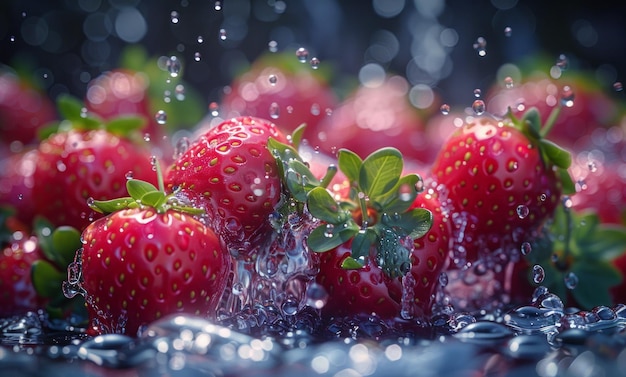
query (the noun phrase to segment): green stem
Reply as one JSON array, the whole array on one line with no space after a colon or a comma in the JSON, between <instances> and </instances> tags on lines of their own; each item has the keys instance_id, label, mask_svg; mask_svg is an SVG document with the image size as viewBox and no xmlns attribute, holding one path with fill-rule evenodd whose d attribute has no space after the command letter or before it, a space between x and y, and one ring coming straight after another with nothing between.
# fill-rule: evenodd
<instances>
[{"instance_id":1,"label":"green stem","mask_svg":"<svg viewBox=\"0 0 626 377\"><path fill-rule=\"evenodd\" d=\"M328 166L326 174L324 176L320 182L320 187L327 188L330 183L337 173L338 171L337 166L333 164L332 164Z\"/></svg>"},{"instance_id":2,"label":"green stem","mask_svg":"<svg viewBox=\"0 0 626 377\"><path fill-rule=\"evenodd\" d=\"M554 126L559 115L562 107L561 105L557 105L552 111L546 121L543 125L540 131L540 137L545 138L549 133Z\"/></svg>"},{"instance_id":3,"label":"green stem","mask_svg":"<svg viewBox=\"0 0 626 377\"><path fill-rule=\"evenodd\" d=\"M366 198L364 194L359 194L359 203L362 215L362 222L360 225L363 227L367 227L369 224L369 217L368 213L367 208Z\"/></svg>"}]
</instances>

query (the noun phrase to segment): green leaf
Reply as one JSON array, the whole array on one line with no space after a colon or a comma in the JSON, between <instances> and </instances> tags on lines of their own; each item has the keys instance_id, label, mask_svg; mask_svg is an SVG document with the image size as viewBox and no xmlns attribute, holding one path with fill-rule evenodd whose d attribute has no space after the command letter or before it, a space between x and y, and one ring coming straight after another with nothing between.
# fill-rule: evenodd
<instances>
[{"instance_id":1,"label":"green leaf","mask_svg":"<svg viewBox=\"0 0 626 377\"><path fill-rule=\"evenodd\" d=\"M374 229L370 228L366 228L368 229L358 231L355 235L352 241L351 248L351 256L356 259L360 260L365 257L368 257L371 249L378 237Z\"/></svg>"},{"instance_id":2,"label":"green leaf","mask_svg":"<svg viewBox=\"0 0 626 377\"><path fill-rule=\"evenodd\" d=\"M61 293L61 288L62 282L67 278L66 274L60 271L49 262L45 260L37 260L32 264L31 271L31 279L35 289L40 296L47 298L55 297Z\"/></svg>"},{"instance_id":3,"label":"green leaf","mask_svg":"<svg viewBox=\"0 0 626 377\"><path fill-rule=\"evenodd\" d=\"M286 164L295 159L301 162L304 162L299 155L298 151L293 147L289 145L282 143L269 136L267 144L268 149L275 159L279 159L282 163Z\"/></svg>"},{"instance_id":4,"label":"green leaf","mask_svg":"<svg viewBox=\"0 0 626 377\"><path fill-rule=\"evenodd\" d=\"M379 212L396 213L402 213L409 209L415 200L418 194L417 185L421 180L420 176L416 174L409 174L401 178L393 189L373 200L371 205Z\"/></svg>"},{"instance_id":5,"label":"green leaf","mask_svg":"<svg viewBox=\"0 0 626 377\"><path fill-rule=\"evenodd\" d=\"M82 247L81 238L81 233L76 228L69 226L61 226L52 231L52 244L56 258L60 262L59 267L65 268L73 261L76 251L77 250Z\"/></svg>"},{"instance_id":6,"label":"green leaf","mask_svg":"<svg viewBox=\"0 0 626 377\"><path fill-rule=\"evenodd\" d=\"M294 199L300 202L306 202L308 193L320 184L319 180L315 177L308 167L301 161L295 159L288 162L288 167L285 176L285 182Z\"/></svg>"},{"instance_id":7,"label":"green leaf","mask_svg":"<svg viewBox=\"0 0 626 377\"><path fill-rule=\"evenodd\" d=\"M131 179L126 181L127 190L130 196L136 200L140 200L146 193L159 190L156 187L150 183L143 181L135 179Z\"/></svg>"},{"instance_id":8,"label":"green leaf","mask_svg":"<svg viewBox=\"0 0 626 377\"><path fill-rule=\"evenodd\" d=\"M136 204L136 199L129 197L123 197L123 198L101 201L95 200L89 203L89 207L93 210L100 213L107 214L126 208L129 208Z\"/></svg>"},{"instance_id":9,"label":"green leaf","mask_svg":"<svg viewBox=\"0 0 626 377\"><path fill-rule=\"evenodd\" d=\"M67 94L60 94L57 99L57 106L60 116L64 119L81 122L83 118L83 112L84 104L77 98L71 95Z\"/></svg>"},{"instance_id":10,"label":"green leaf","mask_svg":"<svg viewBox=\"0 0 626 377\"><path fill-rule=\"evenodd\" d=\"M549 161L551 161L553 164L562 169L568 169L571 164L571 154L566 150L562 148L556 144L546 139L540 139L540 147L545 154Z\"/></svg>"},{"instance_id":11,"label":"green leaf","mask_svg":"<svg viewBox=\"0 0 626 377\"><path fill-rule=\"evenodd\" d=\"M521 121L529 126L529 129L532 135L536 139L540 139L541 119L538 109L533 107L526 111Z\"/></svg>"},{"instance_id":12,"label":"green leaf","mask_svg":"<svg viewBox=\"0 0 626 377\"><path fill-rule=\"evenodd\" d=\"M43 217L37 215L33 221L33 231L38 241L39 246L41 249L45 257L52 262L60 266L63 265L62 262L56 254L54 245L52 239L52 235L54 227L53 224Z\"/></svg>"},{"instance_id":13,"label":"green leaf","mask_svg":"<svg viewBox=\"0 0 626 377\"><path fill-rule=\"evenodd\" d=\"M402 155L397 149L388 147L380 149L372 153L364 160L360 170L358 182L361 190L368 196L370 200L376 201L379 197L383 196L396 185L402 173L403 165Z\"/></svg>"},{"instance_id":14,"label":"green leaf","mask_svg":"<svg viewBox=\"0 0 626 377\"><path fill-rule=\"evenodd\" d=\"M337 202L325 188L317 187L310 191L307 197L307 204L309 211L313 216L322 221L331 224L344 224L348 219L352 219L350 213L342 210Z\"/></svg>"},{"instance_id":15,"label":"green leaf","mask_svg":"<svg viewBox=\"0 0 626 377\"><path fill-rule=\"evenodd\" d=\"M577 277L579 281L577 285L572 291L573 296L583 309L589 310L596 306L603 305L608 306L612 305L612 301L610 293L610 288L619 284L622 278L620 272L608 262L595 264L583 263L577 263L572 267L572 271Z\"/></svg>"},{"instance_id":16,"label":"green leaf","mask_svg":"<svg viewBox=\"0 0 626 377\"><path fill-rule=\"evenodd\" d=\"M583 238L578 240L578 247L586 252L584 252L585 257L596 260L603 260L610 261L622 255L626 250L626 228L618 225L610 224L604 224L596 228L592 237Z\"/></svg>"},{"instance_id":17,"label":"green leaf","mask_svg":"<svg viewBox=\"0 0 626 377\"><path fill-rule=\"evenodd\" d=\"M307 244L310 249L316 252L323 252L328 251L348 241L358 232L359 228L354 224L348 224L348 226L333 226L329 229L327 224L323 224L312 230L307 239Z\"/></svg>"},{"instance_id":18,"label":"green leaf","mask_svg":"<svg viewBox=\"0 0 626 377\"><path fill-rule=\"evenodd\" d=\"M147 119L145 117L137 116L121 116L113 119L107 122L105 126L106 130L114 134L119 135L129 135L131 132L139 130L144 127L147 123Z\"/></svg>"},{"instance_id":19,"label":"green leaf","mask_svg":"<svg viewBox=\"0 0 626 377\"><path fill-rule=\"evenodd\" d=\"M338 162L339 168L344 174L350 182L358 182L359 178L360 170L363 163L362 159L355 153L347 149L340 149L338 153Z\"/></svg>"},{"instance_id":20,"label":"green leaf","mask_svg":"<svg viewBox=\"0 0 626 377\"><path fill-rule=\"evenodd\" d=\"M422 237L429 231L432 226L433 216L431 211L423 208L415 208L413 210L399 214L392 214L394 215L384 214L381 218L383 224L391 228L402 230L403 234L415 239Z\"/></svg>"},{"instance_id":21,"label":"green leaf","mask_svg":"<svg viewBox=\"0 0 626 377\"><path fill-rule=\"evenodd\" d=\"M142 196L140 200L141 204L149 206L155 208L158 212L163 210L163 206L166 202L167 198L164 192L160 191L149 191Z\"/></svg>"},{"instance_id":22,"label":"green leaf","mask_svg":"<svg viewBox=\"0 0 626 377\"><path fill-rule=\"evenodd\" d=\"M565 195L572 195L576 193L576 190L575 185L572 178L567 169L563 169L559 168L558 170L557 168L557 175L558 175L562 185L562 193Z\"/></svg>"},{"instance_id":23,"label":"green leaf","mask_svg":"<svg viewBox=\"0 0 626 377\"><path fill-rule=\"evenodd\" d=\"M348 257L342 262L341 267L344 269L353 270L361 268L365 266L362 263L355 259L351 257Z\"/></svg>"}]
</instances>

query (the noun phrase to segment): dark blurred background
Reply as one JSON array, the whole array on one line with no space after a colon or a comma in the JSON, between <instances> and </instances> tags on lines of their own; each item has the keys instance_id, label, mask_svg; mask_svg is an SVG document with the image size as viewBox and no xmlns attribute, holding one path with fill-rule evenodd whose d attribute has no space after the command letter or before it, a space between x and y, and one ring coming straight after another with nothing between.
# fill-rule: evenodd
<instances>
[{"instance_id":1,"label":"dark blurred background","mask_svg":"<svg viewBox=\"0 0 626 377\"><path fill-rule=\"evenodd\" d=\"M405 76L412 85L426 85L449 103L465 103L470 100L473 89L488 86L496 77L498 68L506 63L517 63L540 54L556 61L560 53L566 56L570 67L590 70L607 89L616 81L626 80L626 6L610 2L492 0L467 1L419 0L379 0L357 1L333 0L169 0L3 0L0 4L0 63L19 66L43 85L52 97L64 92L84 96L87 82L102 72L118 66L122 52L130 45L140 44L150 56L177 56L183 63L183 79L197 90L207 103L217 100L222 89L234 76L262 53L267 53L270 41L276 41L278 52L304 47L323 64L333 65L335 83L338 87L346 77L355 78L367 63ZM474 46L480 36L486 41L484 57Z\"/></svg>"}]
</instances>

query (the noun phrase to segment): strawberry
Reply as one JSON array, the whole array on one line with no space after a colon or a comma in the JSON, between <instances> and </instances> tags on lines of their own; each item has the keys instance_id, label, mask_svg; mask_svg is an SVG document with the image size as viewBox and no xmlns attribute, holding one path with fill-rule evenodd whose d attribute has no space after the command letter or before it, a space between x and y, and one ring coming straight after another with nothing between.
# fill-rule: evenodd
<instances>
[{"instance_id":1,"label":"strawberry","mask_svg":"<svg viewBox=\"0 0 626 377\"><path fill-rule=\"evenodd\" d=\"M337 162L340 170L350 182L349 198L337 198L337 194L326 188L333 179L336 169L329 169L320 181L310 170L294 148L270 139L269 146L281 166L285 184L291 199L283 205L289 210L307 211L318 222L308 236L306 244L309 249L320 253L320 268L316 280L328 293L327 301L322 310L322 316L326 318L375 314L385 320L403 316L413 316L418 310L427 311L421 293L413 300L412 288L425 289L423 282L429 278L425 273L419 277L424 279L412 286L411 261L417 261L416 271L421 273L428 269L428 262L421 263L422 254L412 257L415 239L419 239L429 231L432 223L432 214L428 209L411 207L423 183L417 174L401 175L403 171L402 154L395 148L383 148L371 154L364 160L349 150L340 149ZM406 280L410 292L405 301L403 284ZM297 146L300 135L292 138ZM424 245L418 253L431 248ZM444 267L442 263L433 270Z\"/></svg>"},{"instance_id":2,"label":"strawberry","mask_svg":"<svg viewBox=\"0 0 626 377\"><path fill-rule=\"evenodd\" d=\"M7 145L11 142L18 142L22 145L33 144L36 140L37 130L46 124L56 119L56 112L54 106L49 99L35 87L22 79L12 72L4 69L0 74L0 139L2 143Z\"/></svg>"},{"instance_id":3,"label":"strawberry","mask_svg":"<svg viewBox=\"0 0 626 377\"><path fill-rule=\"evenodd\" d=\"M522 241L530 239L541 225L553 212L563 191L572 192L573 186L566 170L571 162L570 154L542 137L550 128L551 120L542 130L539 123L540 116L537 111L530 109L521 120L510 114L508 118L500 120L487 116L471 118L448 139L432 167L433 177L447 188L447 195L453 207L451 216L455 225L455 263L458 268L482 260L487 267L505 262L518 255L519 245Z\"/></svg>"},{"instance_id":4,"label":"strawberry","mask_svg":"<svg viewBox=\"0 0 626 377\"><path fill-rule=\"evenodd\" d=\"M34 218L35 210L31 193L33 189L33 175L36 165L38 152L35 150L24 150L18 153L12 154L0 161L0 206L12 207L15 211L15 219L26 225L32 224Z\"/></svg>"},{"instance_id":5,"label":"strawberry","mask_svg":"<svg viewBox=\"0 0 626 377\"><path fill-rule=\"evenodd\" d=\"M202 136L195 140L170 168L166 181L168 190L180 189L179 195L193 202L206 211L205 222L216 229L232 248L233 252L246 254L255 245L254 241L264 238L271 229L268 217L281 198L281 182L275 160L266 146L269 136L286 143L286 138L274 123L260 118L250 117L238 117L227 120L205 132Z\"/></svg>"},{"instance_id":6,"label":"strawberry","mask_svg":"<svg viewBox=\"0 0 626 377\"><path fill-rule=\"evenodd\" d=\"M165 195L160 170L157 165L159 189L149 183L133 179L128 181L126 187L131 196L107 201L91 201L92 208L108 215L91 223L82 233L83 247L76 253L74 261L68 269L68 279L64 285L64 291L68 297L78 294L84 295L90 322L89 332L93 334L108 333L121 333L133 336L144 326L155 320L172 313L184 313L214 318L217 307L229 276L230 258L214 231L195 218L202 210L180 206L173 194Z\"/></svg>"},{"instance_id":7,"label":"strawberry","mask_svg":"<svg viewBox=\"0 0 626 377\"><path fill-rule=\"evenodd\" d=\"M91 215L86 200L91 197L101 200L114 198L123 195L126 180L129 174L138 179L144 179L154 182L150 154L145 148L121 135L142 123L137 119L118 119L104 125L99 120L81 115L81 106L67 98L60 98L60 105L68 118L61 126L69 125L73 128L66 130L60 129L41 142L38 148L36 165L33 177L32 195L36 213L44 216L56 226L68 225L81 230L91 221Z\"/></svg>"},{"instance_id":8,"label":"strawberry","mask_svg":"<svg viewBox=\"0 0 626 377\"><path fill-rule=\"evenodd\" d=\"M416 108L411 105L408 98L409 83L404 79L398 76L389 76L380 85L370 86L362 85L335 109L329 117L321 122L317 127L312 127L305 133L305 137L311 146L318 148L322 151L332 155L340 148L347 148L363 158L378 149L388 146L396 148L401 152L406 160L429 164L433 161L437 151L437 146L428 142L425 131L425 126Z\"/></svg>"},{"instance_id":9,"label":"strawberry","mask_svg":"<svg viewBox=\"0 0 626 377\"><path fill-rule=\"evenodd\" d=\"M310 130L316 129L318 123L324 120L328 112L333 110L338 102L336 96L327 83L324 77L326 69L314 70L309 66L302 64L292 55L278 54L267 54L258 58L245 73L236 77L228 88L221 100L221 116L226 119L232 117L244 115L270 119L274 120L284 131L293 131L303 123L307 124Z\"/></svg>"}]
</instances>

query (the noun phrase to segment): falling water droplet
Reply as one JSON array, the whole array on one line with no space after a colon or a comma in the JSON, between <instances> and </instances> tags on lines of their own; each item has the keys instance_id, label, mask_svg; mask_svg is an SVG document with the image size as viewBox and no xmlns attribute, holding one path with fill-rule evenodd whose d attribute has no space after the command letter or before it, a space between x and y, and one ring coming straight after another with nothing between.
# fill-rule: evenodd
<instances>
[{"instance_id":1,"label":"falling water droplet","mask_svg":"<svg viewBox=\"0 0 626 377\"><path fill-rule=\"evenodd\" d=\"M474 89L473 93L476 98L480 98L480 97L482 93L481 89L477 88L475 89Z\"/></svg>"},{"instance_id":2,"label":"falling water droplet","mask_svg":"<svg viewBox=\"0 0 626 377\"><path fill-rule=\"evenodd\" d=\"M216 11L220 11L222 9L222 5L221 1L215 1L214 8Z\"/></svg>"},{"instance_id":3,"label":"falling water droplet","mask_svg":"<svg viewBox=\"0 0 626 377\"><path fill-rule=\"evenodd\" d=\"M165 111L163 110L158 110L156 114L155 115L155 119L159 125L160 123L161 125L166 124L167 120L167 115Z\"/></svg>"},{"instance_id":4,"label":"falling water droplet","mask_svg":"<svg viewBox=\"0 0 626 377\"><path fill-rule=\"evenodd\" d=\"M620 92L623 91L623 83L618 81L613 84L613 88L616 92Z\"/></svg>"},{"instance_id":5,"label":"falling water droplet","mask_svg":"<svg viewBox=\"0 0 626 377\"><path fill-rule=\"evenodd\" d=\"M167 60L166 65L166 67L171 77L176 77L179 75L181 68L181 64L177 57L176 56L172 56Z\"/></svg>"},{"instance_id":6,"label":"falling water droplet","mask_svg":"<svg viewBox=\"0 0 626 377\"><path fill-rule=\"evenodd\" d=\"M575 96L573 90L568 86L564 86L561 95L561 104L564 106L568 107L572 107L574 104L574 100Z\"/></svg>"},{"instance_id":7,"label":"falling water droplet","mask_svg":"<svg viewBox=\"0 0 626 377\"><path fill-rule=\"evenodd\" d=\"M203 36L199 35L197 38L197 42L200 44L201 44L205 41L204 40Z\"/></svg>"},{"instance_id":8,"label":"falling water droplet","mask_svg":"<svg viewBox=\"0 0 626 377\"><path fill-rule=\"evenodd\" d=\"M145 133L143 136L143 140L147 142L150 142L151 138L151 135L149 133Z\"/></svg>"},{"instance_id":9,"label":"falling water droplet","mask_svg":"<svg viewBox=\"0 0 626 377\"><path fill-rule=\"evenodd\" d=\"M478 99L473 102L472 107L473 110L476 115L481 115L484 113L485 109L485 105L484 101Z\"/></svg>"},{"instance_id":10,"label":"falling water droplet","mask_svg":"<svg viewBox=\"0 0 626 377\"><path fill-rule=\"evenodd\" d=\"M195 52L194 55L194 59L197 63L198 62L201 60L201 56L200 52Z\"/></svg>"},{"instance_id":11,"label":"falling water droplet","mask_svg":"<svg viewBox=\"0 0 626 377\"><path fill-rule=\"evenodd\" d=\"M450 110L450 105L446 104L442 104L440 108L440 110L441 114L446 115L448 115L449 114L451 109Z\"/></svg>"},{"instance_id":12,"label":"falling water droplet","mask_svg":"<svg viewBox=\"0 0 626 377\"><path fill-rule=\"evenodd\" d=\"M211 115L211 116L216 117L219 115L219 106L217 102L211 102L209 105L209 111Z\"/></svg>"},{"instance_id":13,"label":"falling water droplet","mask_svg":"<svg viewBox=\"0 0 626 377\"><path fill-rule=\"evenodd\" d=\"M11 35L9 38L10 42L15 42L16 39L15 36Z\"/></svg>"},{"instance_id":14,"label":"falling water droplet","mask_svg":"<svg viewBox=\"0 0 626 377\"><path fill-rule=\"evenodd\" d=\"M506 37L510 37L512 34L512 28L508 26L504 28L504 34Z\"/></svg>"},{"instance_id":15,"label":"falling water droplet","mask_svg":"<svg viewBox=\"0 0 626 377\"><path fill-rule=\"evenodd\" d=\"M189 139L186 137L181 137L176 143L174 151L174 156L173 154L174 159L178 159L181 156L189 149L190 143Z\"/></svg>"},{"instance_id":16,"label":"falling water droplet","mask_svg":"<svg viewBox=\"0 0 626 377\"><path fill-rule=\"evenodd\" d=\"M478 55L482 57L486 56L487 52L486 51L486 47L487 43L485 38L483 37L478 37L476 41L474 42L473 46L474 50L478 53Z\"/></svg>"},{"instance_id":17,"label":"falling water droplet","mask_svg":"<svg viewBox=\"0 0 626 377\"><path fill-rule=\"evenodd\" d=\"M273 40L268 43L268 48L270 52L274 53L278 51L278 43L274 40Z\"/></svg>"},{"instance_id":18,"label":"falling water droplet","mask_svg":"<svg viewBox=\"0 0 626 377\"><path fill-rule=\"evenodd\" d=\"M527 255L532 251L532 247L530 243L528 242L523 242L520 249L522 254L522 255L526 256Z\"/></svg>"},{"instance_id":19,"label":"falling water droplet","mask_svg":"<svg viewBox=\"0 0 626 377\"><path fill-rule=\"evenodd\" d=\"M227 35L226 30L222 28L219 32L219 36L220 40L225 41L227 39Z\"/></svg>"},{"instance_id":20,"label":"falling water droplet","mask_svg":"<svg viewBox=\"0 0 626 377\"><path fill-rule=\"evenodd\" d=\"M298 59L301 63L305 63L308 57L308 50L303 47L297 48L296 55Z\"/></svg>"},{"instance_id":21,"label":"falling water droplet","mask_svg":"<svg viewBox=\"0 0 626 377\"><path fill-rule=\"evenodd\" d=\"M179 21L179 13L176 11L171 11L170 15L171 19L171 21L173 24L177 24Z\"/></svg>"},{"instance_id":22,"label":"falling water droplet","mask_svg":"<svg viewBox=\"0 0 626 377\"><path fill-rule=\"evenodd\" d=\"M576 288L576 285L577 287L579 281L578 276L574 273L570 271L564 277L564 282L566 287L571 290Z\"/></svg>"},{"instance_id":23,"label":"falling water droplet","mask_svg":"<svg viewBox=\"0 0 626 377\"><path fill-rule=\"evenodd\" d=\"M271 85L274 86L276 85L277 81L278 80L276 75L272 74L270 76L269 74L268 80Z\"/></svg>"},{"instance_id":24,"label":"falling water droplet","mask_svg":"<svg viewBox=\"0 0 626 377\"><path fill-rule=\"evenodd\" d=\"M175 95L177 100L182 101L185 99L185 89L184 85L180 84L177 84L175 88Z\"/></svg>"},{"instance_id":25,"label":"falling water droplet","mask_svg":"<svg viewBox=\"0 0 626 377\"><path fill-rule=\"evenodd\" d=\"M19 199L17 200L21 200L19 201L23 200L24 196L21 192L20 194L18 194L17 198Z\"/></svg>"},{"instance_id":26,"label":"falling water droplet","mask_svg":"<svg viewBox=\"0 0 626 377\"><path fill-rule=\"evenodd\" d=\"M516 209L517 214L520 219L522 219L526 218L529 214L530 211L529 210L528 206L524 205L518 205Z\"/></svg>"},{"instance_id":27,"label":"falling water droplet","mask_svg":"<svg viewBox=\"0 0 626 377\"><path fill-rule=\"evenodd\" d=\"M538 265L534 265L533 268L533 282L537 284L539 284L544 281L545 276L545 272L542 266Z\"/></svg>"},{"instance_id":28,"label":"falling water droplet","mask_svg":"<svg viewBox=\"0 0 626 377\"><path fill-rule=\"evenodd\" d=\"M514 84L513 80L510 76L506 76L504 80L505 86L508 90L509 89L513 88Z\"/></svg>"},{"instance_id":29,"label":"falling water droplet","mask_svg":"<svg viewBox=\"0 0 626 377\"><path fill-rule=\"evenodd\" d=\"M594 161L590 161L587 163L587 167L589 171L593 173L597 172L598 168L596 162Z\"/></svg>"},{"instance_id":30,"label":"falling water droplet","mask_svg":"<svg viewBox=\"0 0 626 377\"><path fill-rule=\"evenodd\" d=\"M320 60L318 58L314 57L310 59L310 64L313 70L314 69L318 69L320 64Z\"/></svg>"},{"instance_id":31,"label":"falling water droplet","mask_svg":"<svg viewBox=\"0 0 626 377\"><path fill-rule=\"evenodd\" d=\"M269 114L272 119L276 119L279 118L280 114L280 110L279 105L275 102L274 102L270 104L269 110Z\"/></svg>"},{"instance_id":32,"label":"falling water droplet","mask_svg":"<svg viewBox=\"0 0 626 377\"><path fill-rule=\"evenodd\" d=\"M569 61L567 57L564 54L560 54L557 59L556 64L557 67L562 71L563 71L567 70L569 65Z\"/></svg>"}]
</instances>

